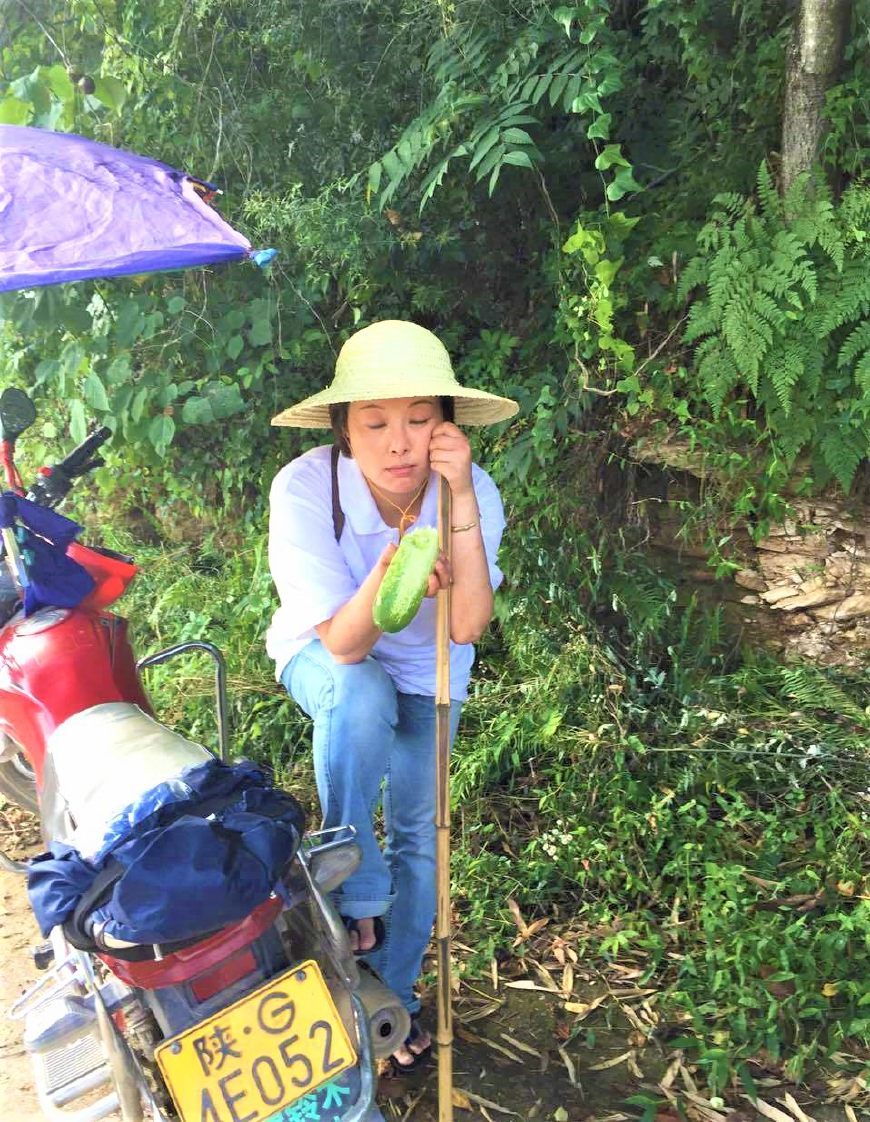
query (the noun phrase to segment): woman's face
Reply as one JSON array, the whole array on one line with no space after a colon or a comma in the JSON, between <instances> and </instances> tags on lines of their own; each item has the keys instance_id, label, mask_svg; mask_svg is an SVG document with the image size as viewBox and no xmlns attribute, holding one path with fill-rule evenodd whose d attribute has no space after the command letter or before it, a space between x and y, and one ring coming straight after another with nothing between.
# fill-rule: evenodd
<instances>
[{"instance_id":1,"label":"woman's face","mask_svg":"<svg viewBox=\"0 0 870 1122\"><path fill-rule=\"evenodd\" d=\"M434 397L417 398L398 398L350 403L348 410L347 434L352 454L364 476L384 492L392 496L410 498L430 476L429 445L433 429L443 420L440 402Z\"/></svg>"}]
</instances>

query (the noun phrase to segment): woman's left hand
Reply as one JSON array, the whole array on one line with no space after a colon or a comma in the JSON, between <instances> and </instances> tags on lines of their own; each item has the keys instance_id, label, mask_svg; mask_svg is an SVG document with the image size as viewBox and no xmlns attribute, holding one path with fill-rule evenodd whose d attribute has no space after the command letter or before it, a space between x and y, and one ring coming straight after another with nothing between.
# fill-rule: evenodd
<instances>
[{"instance_id":1,"label":"woman's left hand","mask_svg":"<svg viewBox=\"0 0 870 1122\"><path fill-rule=\"evenodd\" d=\"M452 582L450 571L449 563L444 553L440 553L433 570L428 579L427 589L425 595L428 599L436 596L439 591L447 588Z\"/></svg>"},{"instance_id":2,"label":"woman's left hand","mask_svg":"<svg viewBox=\"0 0 870 1122\"><path fill-rule=\"evenodd\" d=\"M472 492L472 476L471 469L472 461L470 444L464 433L454 423L442 421L433 428L429 448L429 456L431 468L445 478L454 497Z\"/></svg>"}]
</instances>

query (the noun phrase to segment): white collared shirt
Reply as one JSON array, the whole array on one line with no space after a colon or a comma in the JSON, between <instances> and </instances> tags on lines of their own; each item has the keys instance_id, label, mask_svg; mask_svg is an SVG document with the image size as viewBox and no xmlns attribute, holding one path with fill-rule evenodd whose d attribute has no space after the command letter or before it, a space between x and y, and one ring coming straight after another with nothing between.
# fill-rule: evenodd
<instances>
[{"instance_id":1,"label":"white collared shirt","mask_svg":"<svg viewBox=\"0 0 870 1122\"><path fill-rule=\"evenodd\" d=\"M330 619L356 593L388 543L398 541L398 529L386 526L355 460L340 455L338 463L339 496L345 522L339 543L335 539L332 512L331 447L314 448L284 466L275 477L270 490L269 565L281 602L266 636L267 653L275 661L277 679L293 656L316 636L315 626ZM401 692L435 696L435 598L425 598L413 621L399 633L381 635L371 651ZM504 578L495 561L505 524L503 507L496 485L483 469L473 464L472 475L493 591ZM474 653L473 644L450 644L450 695L455 701L465 699ZM437 474L432 472L416 526L437 526Z\"/></svg>"}]
</instances>

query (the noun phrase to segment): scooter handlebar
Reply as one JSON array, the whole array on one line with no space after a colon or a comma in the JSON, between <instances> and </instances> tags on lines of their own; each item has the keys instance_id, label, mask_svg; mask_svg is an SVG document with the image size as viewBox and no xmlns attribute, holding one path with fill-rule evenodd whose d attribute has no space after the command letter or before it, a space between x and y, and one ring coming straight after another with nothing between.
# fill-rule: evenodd
<instances>
[{"instance_id":1,"label":"scooter handlebar","mask_svg":"<svg viewBox=\"0 0 870 1122\"><path fill-rule=\"evenodd\" d=\"M27 494L28 498L44 506L53 508L58 505L68 492L74 479L103 464L103 459L94 454L113 434L108 427L103 426L91 433L71 452L54 466L40 469L38 477Z\"/></svg>"},{"instance_id":2,"label":"scooter handlebar","mask_svg":"<svg viewBox=\"0 0 870 1122\"><path fill-rule=\"evenodd\" d=\"M55 466L54 471L59 470L71 479L83 474L102 463L94 458L93 454L110 439L112 432L108 427L102 426L89 435L71 452Z\"/></svg>"}]
</instances>

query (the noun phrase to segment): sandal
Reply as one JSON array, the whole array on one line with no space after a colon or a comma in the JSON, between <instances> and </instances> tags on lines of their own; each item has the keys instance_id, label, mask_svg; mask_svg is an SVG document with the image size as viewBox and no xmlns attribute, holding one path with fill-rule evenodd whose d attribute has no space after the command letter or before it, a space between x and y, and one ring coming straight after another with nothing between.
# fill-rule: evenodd
<instances>
[{"instance_id":1,"label":"sandal","mask_svg":"<svg viewBox=\"0 0 870 1122\"><path fill-rule=\"evenodd\" d=\"M353 951L354 957L365 957L373 954L381 948L385 939L386 932L382 916L372 917L373 923L374 944L364 950L357 949ZM351 917L341 916L341 920L348 932L356 932L359 937L359 933L358 920Z\"/></svg>"},{"instance_id":2,"label":"sandal","mask_svg":"<svg viewBox=\"0 0 870 1122\"><path fill-rule=\"evenodd\" d=\"M394 1075L402 1075L414 1070L429 1060L432 1052L432 1045L431 1038L429 1044L419 1052L415 1052L411 1046L418 1041L424 1033L417 1018L412 1016L410 1033L404 1042L404 1046L411 1054L413 1058L410 1062L400 1062L393 1053L388 1059Z\"/></svg>"}]
</instances>

